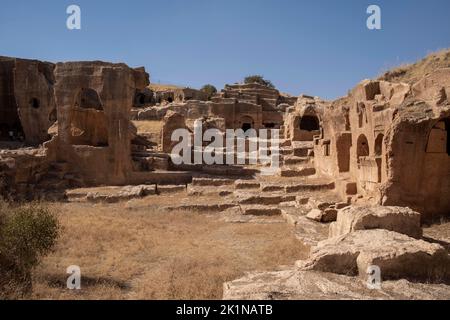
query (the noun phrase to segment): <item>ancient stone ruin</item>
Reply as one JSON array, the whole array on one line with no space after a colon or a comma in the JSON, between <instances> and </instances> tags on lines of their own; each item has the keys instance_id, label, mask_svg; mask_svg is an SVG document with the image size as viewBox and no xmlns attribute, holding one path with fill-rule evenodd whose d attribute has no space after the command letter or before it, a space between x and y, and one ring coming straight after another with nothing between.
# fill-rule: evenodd
<instances>
[{"instance_id":1,"label":"ancient stone ruin","mask_svg":"<svg viewBox=\"0 0 450 320\"><path fill-rule=\"evenodd\" d=\"M402 298L408 293L435 296L450 293L450 289L438 285L450 283L449 243L441 239L430 239L424 234L423 227L450 216L450 68L436 69L413 82L391 82L384 80L363 80L343 98L332 101L306 95L294 97L257 83L228 85L210 99L202 91L186 88L153 90L149 87L150 79L144 68L131 68L126 65L95 61L54 63L5 57L0 57L0 195L11 200L40 199L62 201L116 202L147 196L156 197L163 193L187 192L192 201L161 208L165 210L185 210L201 212L221 212L229 222L249 222L262 216L281 217L291 224L298 239L312 248L309 258L284 271L251 274L244 278L225 284L225 298L332 298L337 291L344 298L361 298L362 282L371 266L379 266L387 287L388 298ZM186 128L192 140L197 122L205 129L213 128L224 134L227 129L240 129L245 133L252 129L271 129L279 132L276 151L269 145L270 152L280 157L280 166L273 176L261 175L264 165L252 163L247 157L244 164L173 164L171 153L176 141L172 140L173 131ZM155 136L139 133L135 125L143 122L161 123L160 135ZM216 203L197 203L195 197L209 193L219 194L222 200ZM206 144L187 152L205 152ZM227 155L225 150L216 150L217 154ZM325 281L331 290L324 291ZM92 191L79 191L88 186Z\"/></svg>"}]
</instances>

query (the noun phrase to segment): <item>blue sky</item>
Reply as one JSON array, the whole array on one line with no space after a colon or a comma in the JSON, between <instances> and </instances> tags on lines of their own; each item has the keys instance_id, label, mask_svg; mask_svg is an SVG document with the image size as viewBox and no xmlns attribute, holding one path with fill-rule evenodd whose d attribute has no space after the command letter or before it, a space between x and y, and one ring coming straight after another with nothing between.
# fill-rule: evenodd
<instances>
[{"instance_id":1,"label":"blue sky","mask_svg":"<svg viewBox=\"0 0 450 320\"><path fill-rule=\"evenodd\" d=\"M412 62L435 50L450 47L450 0L307 0L127 0L38 0L2 0L0 8L0 55L39 59L49 61L90 60L102 60L127 63L131 66L145 66L153 82L169 83L197 87L210 82L220 88L225 84L237 82L250 74L261 74L272 81L280 90L295 95L302 93L321 96L329 99L344 95L362 79L375 77L388 68L406 62ZM82 31L69 31L66 27L66 7L71 4L80 5L82 12ZM366 9L371 4L378 4L382 10L382 31L369 31L366 26Z\"/></svg>"}]
</instances>

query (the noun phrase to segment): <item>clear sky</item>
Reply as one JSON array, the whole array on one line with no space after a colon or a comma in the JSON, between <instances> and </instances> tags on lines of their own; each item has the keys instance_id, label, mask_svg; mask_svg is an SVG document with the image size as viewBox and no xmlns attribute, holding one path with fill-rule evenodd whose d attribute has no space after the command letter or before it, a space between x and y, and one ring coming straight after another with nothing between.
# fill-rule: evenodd
<instances>
[{"instance_id":1,"label":"clear sky","mask_svg":"<svg viewBox=\"0 0 450 320\"><path fill-rule=\"evenodd\" d=\"M342 96L362 79L375 77L388 68L406 62L412 62L435 50L450 47L450 0L442 0L224 0L38 0L0 0L0 55L39 59L48 61L101 60L126 63L133 67L144 66L151 75L151 82L169 83L200 88L203 84L211 83L221 89L225 83L239 82L248 74L262 74L282 91L295 95L303 93L329 98ZM80 5L82 12L82 30L70 31L66 28L66 8L71 4ZM367 8L371 4L380 5L382 12L382 30L371 31L366 28Z\"/></svg>"}]
</instances>

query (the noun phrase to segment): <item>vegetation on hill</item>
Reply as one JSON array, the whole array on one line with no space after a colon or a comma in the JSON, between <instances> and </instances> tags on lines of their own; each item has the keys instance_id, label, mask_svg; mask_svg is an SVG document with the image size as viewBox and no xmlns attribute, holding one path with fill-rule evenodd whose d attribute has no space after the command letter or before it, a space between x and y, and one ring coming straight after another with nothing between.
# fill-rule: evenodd
<instances>
[{"instance_id":1,"label":"vegetation on hill","mask_svg":"<svg viewBox=\"0 0 450 320\"><path fill-rule=\"evenodd\" d=\"M275 88L275 87L271 81L269 80L264 79L264 77L260 75L250 75L245 78L244 81L245 84L250 84L255 83L260 84L266 86L270 88Z\"/></svg>"},{"instance_id":2,"label":"vegetation on hill","mask_svg":"<svg viewBox=\"0 0 450 320\"><path fill-rule=\"evenodd\" d=\"M206 84L199 90L207 94L208 100L210 100L217 92L217 88L214 86L210 84Z\"/></svg>"},{"instance_id":3,"label":"vegetation on hill","mask_svg":"<svg viewBox=\"0 0 450 320\"><path fill-rule=\"evenodd\" d=\"M421 79L424 76L431 73L436 70L442 68L450 68L450 49L446 49L431 54L427 56L423 59L415 63L402 65L386 72L378 79L393 82L397 82L414 83Z\"/></svg>"}]
</instances>

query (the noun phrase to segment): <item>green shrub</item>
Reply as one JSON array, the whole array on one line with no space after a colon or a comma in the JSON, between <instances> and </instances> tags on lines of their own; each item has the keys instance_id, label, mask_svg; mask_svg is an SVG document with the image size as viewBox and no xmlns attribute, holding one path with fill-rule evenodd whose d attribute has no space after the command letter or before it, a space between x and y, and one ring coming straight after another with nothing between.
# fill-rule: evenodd
<instances>
[{"instance_id":1,"label":"green shrub","mask_svg":"<svg viewBox=\"0 0 450 320\"><path fill-rule=\"evenodd\" d=\"M32 284L31 275L33 268L37 266L41 258L50 252L55 245L58 235L60 226L56 216L47 208L39 204L33 204L17 206L12 206L4 202L0 202L0 299L18 298L22 297L31 292Z\"/></svg>"},{"instance_id":2,"label":"green shrub","mask_svg":"<svg viewBox=\"0 0 450 320\"><path fill-rule=\"evenodd\" d=\"M214 86L210 84L206 84L208 85L205 85L199 90L206 93L208 100L210 100L217 92L217 88Z\"/></svg>"},{"instance_id":3,"label":"green shrub","mask_svg":"<svg viewBox=\"0 0 450 320\"><path fill-rule=\"evenodd\" d=\"M252 76L248 76L244 79L244 83L247 84L251 84L255 83L263 85L267 87L272 88L274 89L275 87L271 81L269 80L264 79L264 77L260 75L250 75Z\"/></svg>"}]
</instances>

